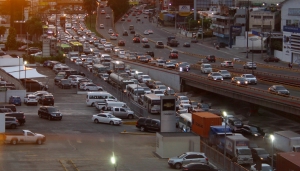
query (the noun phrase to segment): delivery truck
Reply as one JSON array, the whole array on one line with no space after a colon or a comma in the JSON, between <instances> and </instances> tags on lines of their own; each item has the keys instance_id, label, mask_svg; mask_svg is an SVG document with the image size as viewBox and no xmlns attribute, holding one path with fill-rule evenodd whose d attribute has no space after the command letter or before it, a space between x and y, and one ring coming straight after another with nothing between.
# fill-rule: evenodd
<instances>
[{"instance_id":1,"label":"delivery truck","mask_svg":"<svg viewBox=\"0 0 300 171\"><path fill-rule=\"evenodd\" d=\"M226 136L231 136L232 134L231 128L227 127L225 129L225 126L210 126L209 136L208 140L208 144L211 146L216 146L220 144L220 143L224 143L225 135L226 132Z\"/></svg>"},{"instance_id":2,"label":"delivery truck","mask_svg":"<svg viewBox=\"0 0 300 171\"><path fill-rule=\"evenodd\" d=\"M292 151L296 152L300 152L300 134L297 133L292 131L277 131L279 132L274 132L274 138L276 143L274 143L274 147L277 151L282 152L292 152Z\"/></svg>"},{"instance_id":3,"label":"delivery truck","mask_svg":"<svg viewBox=\"0 0 300 171\"><path fill-rule=\"evenodd\" d=\"M200 136L205 139L208 140L210 129L211 126L221 126L222 124L222 119L221 117L209 112L192 112L192 131Z\"/></svg>"},{"instance_id":4,"label":"delivery truck","mask_svg":"<svg viewBox=\"0 0 300 171\"><path fill-rule=\"evenodd\" d=\"M233 135L231 136L226 136L225 140L225 144L226 152L227 156L231 158L236 158L238 164L252 164L253 162L252 154L250 149L249 146L249 139L248 139L241 135Z\"/></svg>"},{"instance_id":5,"label":"delivery truck","mask_svg":"<svg viewBox=\"0 0 300 171\"><path fill-rule=\"evenodd\" d=\"M294 152L285 152L283 153L277 153L276 166L276 171L300 171L300 153Z\"/></svg>"}]
</instances>

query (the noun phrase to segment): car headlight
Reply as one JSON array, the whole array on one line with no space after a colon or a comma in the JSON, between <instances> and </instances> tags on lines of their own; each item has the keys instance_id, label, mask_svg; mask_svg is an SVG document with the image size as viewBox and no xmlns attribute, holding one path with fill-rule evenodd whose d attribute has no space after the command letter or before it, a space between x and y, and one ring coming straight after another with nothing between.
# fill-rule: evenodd
<instances>
[{"instance_id":1,"label":"car headlight","mask_svg":"<svg viewBox=\"0 0 300 171\"><path fill-rule=\"evenodd\" d=\"M220 79L223 80L223 78Z\"/></svg>"},{"instance_id":2,"label":"car headlight","mask_svg":"<svg viewBox=\"0 0 300 171\"><path fill-rule=\"evenodd\" d=\"M182 67L181 68L180 66L179 71L182 71Z\"/></svg>"},{"instance_id":3,"label":"car headlight","mask_svg":"<svg viewBox=\"0 0 300 171\"><path fill-rule=\"evenodd\" d=\"M240 84L240 81L237 81L237 84Z\"/></svg>"},{"instance_id":4,"label":"car headlight","mask_svg":"<svg viewBox=\"0 0 300 171\"><path fill-rule=\"evenodd\" d=\"M213 77L214 80L218 79L214 77Z\"/></svg>"},{"instance_id":5,"label":"car headlight","mask_svg":"<svg viewBox=\"0 0 300 171\"><path fill-rule=\"evenodd\" d=\"M248 84L248 81L245 81L245 84Z\"/></svg>"}]
</instances>

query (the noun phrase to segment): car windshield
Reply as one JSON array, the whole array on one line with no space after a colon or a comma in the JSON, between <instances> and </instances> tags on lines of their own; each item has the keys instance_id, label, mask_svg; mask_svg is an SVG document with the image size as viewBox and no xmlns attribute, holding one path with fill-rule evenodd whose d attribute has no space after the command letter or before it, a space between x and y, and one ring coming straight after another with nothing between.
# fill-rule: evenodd
<instances>
[{"instance_id":1,"label":"car windshield","mask_svg":"<svg viewBox=\"0 0 300 171\"><path fill-rule=\"evenodd\" d=\"M254 76L252 75L246 75L247 78L254 78Z\"/></svg>"},{"instance_id":2,"label":"car windshield","mask_svg":"<svg viewBox=\"0 0 300 171\"><path fill-rule=\"evenodd\" d=\"M180 100L190 100L186 97L180 97Z\"/></svg>"},{"instance_id":3,"label":"car windshield","mask_svg":"<svg viewBox=\"0 0 300 171\"><path fill-rule=\"evenodd\" d=\"M107 115L108 118L117 118L113 115Z\"/></svg>"},{"instance_id":4,"label":"car windshield","mask_svg":"<svg viewBox=\"0 0 300 171\"><path fill-rule=\"evenodd\" d=\"M163 45L163 43L162 42L158 42L158 45Z\"/></svg>"},{"instance_id":5,"label":"car windshield","mask_svg":"<svg viewBox=\"0 0 300 171\"><path fill-rule=\"evenodd\" d=\"M258 150L257 151L258 155L267 154L269 153L264 149L260 149Z\"/></svg>"},{"instance_id":6,"label":"car windshield","mask_svg":"<svg viewBox=\"0 0 300 171\"><path fill-rule=\"evenodd\" d=\"M209 65L204 65L204 68L211 68L211 66Z\"/></svg>"},{"instance_id":7,"label":"car windshield","mask_svg":"<svg viewBox=\"0 0 300 171\"><path fill-rule=\"evenodd\" d=\"M58 112L58 109L54 108L48 108L48 111L51 112Z\"/></svg>"},{"instance_id":8,"label":"car windshield","mask_svg":"<svg viewBox=\"0 0 300 171\"><path fill-rule=\"evenodd\" d=\"M143 76L144 79L150 79L150 77L148 76Z\"/></svg>"},{"instance_id":9,"label":"car windshield","mask_svg":"<svg viewBox=\"0 0 300 171\"><path fill-rule=\"evenodd\" d=\"M222 76L218 73L212 73L213 76Z\"/></svg>"},{"instance_id":10,"label":"car windshield","mask_svg":"<svg viewBox=\"0 0 300 171\"><path fill-rule=\"evenodd\" d=\"M163 92L161 91L155 91L155 94L163 94Z\"/></svg>"},{"instance_id":11,"label":"car windshield","mask_svg":"<svg viewBox=\"0 0 300 171\"><path fill-rule=\"evenodd\" d=\"M173 90L168 90L168 93L171 94L175 94L175 91Z\"/></svg>"},{"instance_id":12,"label":"car windshield","mask_svg":"<svg viewBox=\"0 0 300 171\"><path fill-rule=\"evenodd\" d=\"M229 72L227 71L221 71L222 74L229 74Z\"/></svg>"},{"instance_id":13,"label":"car windshield","mask_svg":"<svg viewBox=\"0 0 300 171\"><path fill-rule=\"evenodd\" d=\"M179 154L178 158L182 158L186 156L186 153L184 153L180 155Z\"/></svg>"},{"instance_id":14,"label":"car windshield","mask_svg":"<svg viewBox=\"0 0 300 171\"><path fill-rule=\"evenodd\" d=\"M252 155L250 149L239 149L238 152L238 154L243 155Z\"/></svg>"},{"instance_id":15,"label":"car windshield","mask_svg":"<svg viewBox=\"0 0 300 171\"><path fill-rule=\"evenodd\" d=\"M241 77L236 77L236 80L239 81L245 81L245 79Z\"/></svg>"},{"instance_id":16,"label":"car windshield","mask_svg":"<svg viewBox=\"0 0 300 171\"><path fill-rule=\"evenodd\" d=\"M250 130L253 132L258 132L258 129L255 127L250 127Z\"/></svg>"},{"instance_id":17,"label":"car windshield","mask_svg":"<svg viewBox=\"0 0 300 171\"><path fill-rule=\"evenodd\" d=\"M144 91L151 91L151 89L147 87L143 87Z\"/></svg>"},{"instance_id":18,"label":"car windshield","mask_svg":"<svg viewBox=\"0 0 300 171\"><path fill-rule=\"evenodd\" d=\"M164 86L160 85L159 88L160 89L166 89L166 86Z\"/></svg>"},{"instance_id":19,"label":"car windshield","mask_svg":"<svg viewBox=\"0 0 300 171\"><path fill-rule=\"evenodd\" d=\"M204 103L200 106L202 106L202 108L209 108L209 105Z\"/></svg>"}]
</instances>

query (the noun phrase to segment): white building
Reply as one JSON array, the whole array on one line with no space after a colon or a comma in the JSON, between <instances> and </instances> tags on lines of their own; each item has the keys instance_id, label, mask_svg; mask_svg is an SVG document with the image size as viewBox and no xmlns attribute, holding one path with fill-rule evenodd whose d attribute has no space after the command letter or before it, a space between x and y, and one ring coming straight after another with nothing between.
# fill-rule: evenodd
<instances>
[{"instance_id":1,"label":"white building","mask_svg":"<svg viewBox=\"0 0 300 171\"><path fill-rule=\"evenodd\" d=\"M283 33L283 41L282 54L276 56L279 58L283 61L289 62L296 63L300 64L300 21L299 23L300 17L300 1L298 0L287 0L282 4L281 11L281 30Z\"/></svg>"}]
</instances>

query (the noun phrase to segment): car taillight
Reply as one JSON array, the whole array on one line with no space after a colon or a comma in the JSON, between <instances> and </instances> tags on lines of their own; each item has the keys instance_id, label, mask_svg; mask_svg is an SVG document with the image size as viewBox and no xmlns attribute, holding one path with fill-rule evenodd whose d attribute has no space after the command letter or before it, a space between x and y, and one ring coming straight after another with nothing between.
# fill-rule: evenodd
<instances>
[{"instance_id":1,"label":"car taillight","mask_svg":"<svg viewBox=\"0 0 300 171\"><path fill-rule=\"evenodd\" d=\"M183 170L188 170L188 168L183 168Z\"/></svg>"},{"instance_id":2,"label":"car taillight","mask_svg":"<svg viewBox=\"0 0 300 171\"><path fill-rule=\"evenodd\" d=\"M207 163L208 162L208 158L206 158Z\"/></svg>"}]
</instances>

